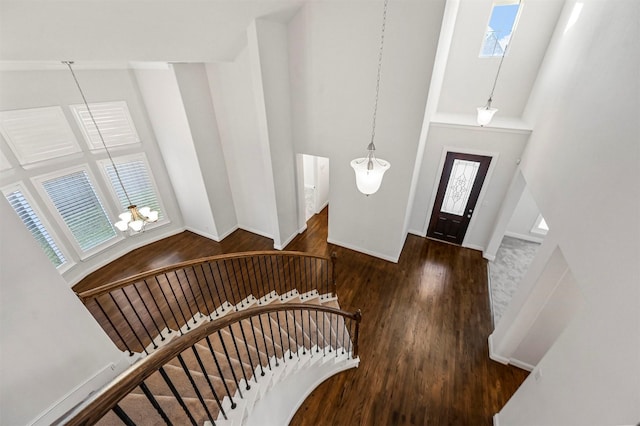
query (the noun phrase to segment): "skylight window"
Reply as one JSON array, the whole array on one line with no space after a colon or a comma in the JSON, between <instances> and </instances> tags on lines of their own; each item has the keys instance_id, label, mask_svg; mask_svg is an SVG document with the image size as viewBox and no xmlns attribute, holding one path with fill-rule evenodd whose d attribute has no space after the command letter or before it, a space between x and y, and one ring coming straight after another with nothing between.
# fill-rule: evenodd
<instances>
[{"instance_id":1,"label":"skylight window","mask_svg":"<svg viewBox=\"0 0 640 426\"><path fill-rule=\"evenodd\" d=\"M501 2L494 3L491 15L483 41L481 50L480 57L489 57L502 56L510 41L519 14L520 6L519 2Z\"/></svg>"}]
</instances>

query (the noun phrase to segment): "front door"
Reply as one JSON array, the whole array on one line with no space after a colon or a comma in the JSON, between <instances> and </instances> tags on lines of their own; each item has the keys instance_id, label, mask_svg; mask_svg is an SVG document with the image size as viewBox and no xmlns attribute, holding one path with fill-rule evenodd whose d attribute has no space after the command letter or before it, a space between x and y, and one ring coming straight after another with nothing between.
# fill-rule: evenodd
<instances>
[{"instance_id":1,"label":"front door","mask_svg":"<svg viewBox=\"0 0 640 426\"><path fill-rule=\"evenodd\" d=\"M473 214L478 197L491 161L491 157L451 152L447 152L446 158L435 201L427 233L427 237L449 242L455 244L461 245Z\"/></svg>"}]
</instances>

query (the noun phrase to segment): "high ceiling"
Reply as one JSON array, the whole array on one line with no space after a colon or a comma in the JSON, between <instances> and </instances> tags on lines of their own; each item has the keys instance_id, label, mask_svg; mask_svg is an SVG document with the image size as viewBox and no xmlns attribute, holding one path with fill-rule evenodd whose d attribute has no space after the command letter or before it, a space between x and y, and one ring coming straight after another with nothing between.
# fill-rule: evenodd
<instances>
[{"instance_id":1,"label":"high ceiling","mask_svg":"<svg viewBox=\"0 0 640 426\"><path fill-rule=\"evenodd\" d=\"M3 69L58 68L58 60L74 59L79 67L104 68L148 67L168 62L232 62L246 42L246 30L252 19L261 18L287 22L312 0L258 1L217 0L213 1L114 1L2 0L1 4L0 25L0 57ZM449 46L444 76L437 111L446 121L463 123L472 122L475 108L485 103L498 67L499 58L480 58L478 54L491 10L492 0L462 0L451 4L460 4L454 22L443 22L443 28L453 24L453 37ZM501 111L497 120L519 122L565 0L546 0L521 4L523 9L495 91L494 104ZM368 7L373 3L383 4L380 0L351 0L347 1L320 1L328 7ZM417 0L391 0L389 21L393 20L393 11ZM427 0L440 6L445 0ZM393 53L385 52L387 61ZM359 24L353 21L354 31Z\"/></svg>"}]
</instances>

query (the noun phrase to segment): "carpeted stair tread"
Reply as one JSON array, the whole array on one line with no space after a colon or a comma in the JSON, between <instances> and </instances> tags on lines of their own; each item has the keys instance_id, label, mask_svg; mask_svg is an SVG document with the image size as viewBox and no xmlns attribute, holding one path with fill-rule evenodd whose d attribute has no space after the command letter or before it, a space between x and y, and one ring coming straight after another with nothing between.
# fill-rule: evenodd
<instances>
[{"instance_id":1,"label":"carpeted stair tread","mask_svg":"<svg viewBox=\"0 0 640 426\"><path fill-rule=\"evenodd\" d=\"M164 370L174 386L182 396L196 398L197 395L183 369L169 364L164 366ZM153 395L173 397L173 394L165 381L158 371L147 378L144 382L151 391ZM205 378L204 374L198 371L189 371L203 398L215 399L212 393L208 382ZM226 389L217 371L213 374L208 371L209 375L209 379L217 396L221 401L227 394ZM236 385L232 378L224 378L232 396L235 392ZM140 388L136 388L132 393L142 394L142 392Z\"/></svg>"},{"instance_id":2,"label":"carpeted stair tread","mask_svg":"<svg viewBox=\"0 0 640 426\"><path fill-rule=\"evenodd\" d=\"M266 329L264 335L256 319L252 321L247 319L233 325L232 328L234 335L236 338L242 338L242 333L240 330L240 326L244 331L245 335L250 344L254 346L260 354L260 362L263 367L267 365L267 353L269 357L273 356L273 346L271 346L271 338L267 335L268 331ZM223 333L226 345L233 345L233 339L229 331L225 330ZM265 323L263 319L263 330ZM265 347L265 340L267 344Z\"/></svg>"},{"instance_id":3,"label":"carpeted stair tread","mask_svg":"<svg viewBox=\"0 0 640 426\"><path fill-rule=\"evenodd\" d=\"M136 425L141 426L157 426L166 424L163 420L161 416L152 405L145 395L141 394L129 394L117 404ZM189 419L175 397L161 396L154 395L154 397L170 421L175 425L185 425L190 424ZM190 398L182 396L183 401L198 425L202 425L208 418L207 414L199 400L195 398ZM95 424L99 426L121 426L123 423L112 410ZM213 419L217 418L219 409L215 401L211 400L204 400Z\"/></svg>"},{"instance_id":4,"label":"carpeted stair tread","mask_svg":"<svg viewBox=\"0 0 640 426\"><path fill-rule=\"evenodd\" d=\"M245 342L242 338L242 336L235 335L234 337L240 353L240 357L242 360L242 364L246 375L249 376L253 374L253 370L252 365L257 365L257 361L259 357L258 352L252 342ZM249 336L247 336L247 340L249 340Z\"/></svg>"},{"instance_id":5,"label":"carpeted stair tread","mask_svg":"<svg viewBox=\"0 0 640 426\"><path fill-rule=\"evenodd\" d=\"M237 355L235 349L231 351L228 359L223 351L218 351L214 349L215 355L221 365L228 367L229 363L230 363L234 370L240 371L241 361L237 359ZM206 346L199 344L194 345L200 358L200 359L208 373L211 373L211 368L215 368L210 349ZM183 360L189 369L199 371L200 367L193 350L189 349L181 354ZM177 357L168 362L171 364L180 367L180 363ZM251 368L247 360L243 368L250 370ZM210 359L211 363L207 363Z\"/></svg>"},{"instance_id":6,"label":"carpeted stair tread","mask_svg":"<svg viewBox=\"0 0 640 426\"><path fill-rule=\"evenodd\" d=\"M340 347L344 342L348 348L349 331L344 328L344 320L322 312L298 310L275 312L243 320L209 336L209 340L203 339L184 351L181 356L200 394L205 401L213 418L217 418L219 410L216 398L221 402L228 397L238 398L237 391L245 392L245 387L237 389L244 379L253 386L256 381L260 382L259 372L254 378L255 371L274 369L276 364L289 362L288 351L294 356L301 355L314 348L314 352L330 352ZM197 393L177 357L162 367L200 425L208 418L200 402ZM165 424L139 387L118 403L136 424L153 426ZM160 373L156 372L144 381L174 424L179 425L190 423L187 417ZM268 300L269 304L288 303L304 303L340 308L335 299L324 301L318 297L306 297L303 301L295 292L283 301L277 296ZM104 426L119 425L123 424L112 411L97 424ZM204 373L194 353L194 348L204 367Z\"/></svg>"}]
</instances>

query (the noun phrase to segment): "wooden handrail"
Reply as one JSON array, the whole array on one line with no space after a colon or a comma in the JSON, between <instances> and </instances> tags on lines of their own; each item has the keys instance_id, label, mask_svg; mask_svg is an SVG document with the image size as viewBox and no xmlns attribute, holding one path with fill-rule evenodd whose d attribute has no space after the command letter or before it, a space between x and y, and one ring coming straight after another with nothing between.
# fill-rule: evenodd
<instances>
[{"instance_id":1,"label":"wooden handrail","mask_svg":"<svg viewBox=\"0 0 640 426\"><path fill-rule=\"evenodd\" d=\"M140 361L121 374L108 385L99 391L81 405L71 410L53 423L54 426L63 424L71 426L93 424L99 420L123 398L150 376L176 356L206 337L242 320L257 316L281 311L302 310L318 311L341 316L356 321L356 331L361 319L360 311L352 313L339 309L326 306L297 303L288 303L248 308L246 310L230 313L223 317L205 324L190 332L178 337ZM354 355L358 352L357 331L354 340Z\"/></svg>"},{"instance_id":2,"label":"wooden handrail","mask_svg":"<svg viewBox=\"0 0 640 426\"><path fill-rule=\"evenodd\" d=\"M316 255L304 252L290 251L280 251L273 250L269 251L252 251L218 255L206 257L185 261L144 272L109 283L83 292L77 293L77 295L83 302L96 297L127 286L133 283L165 273L174 271L208 262L222 261L227 260L247 257L277 255L280 256L292 256L314 258L324 260L328 262L333 259L326 256ZM334 289L335 287L335 276L334 278Z\"/></svg>"}]
</instances>

